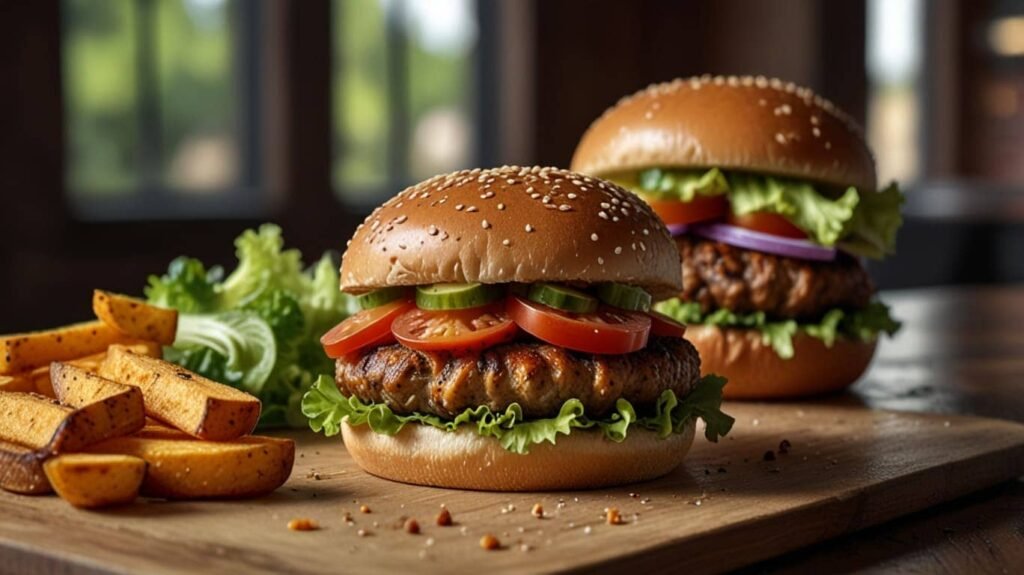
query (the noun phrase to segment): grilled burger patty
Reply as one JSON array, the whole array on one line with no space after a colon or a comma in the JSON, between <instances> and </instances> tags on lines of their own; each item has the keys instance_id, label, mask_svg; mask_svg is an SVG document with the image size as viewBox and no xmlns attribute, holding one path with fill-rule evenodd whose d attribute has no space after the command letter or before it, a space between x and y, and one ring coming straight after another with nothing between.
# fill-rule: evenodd
<instances>
[{"instance_id":1,"label":"grilled burger patty","mask_svg":"<svg viewBox=\"0 0 1024 575\"><path fill-rule=\"evenodd\" d=\"M700 358L692 345L683 338L652 337L645 349L625 355L595 355L578 353L541 342L518 342L497 346L469 356L458 356L446 353L416 351L397 344L373 348L336 361L336 381L342 393L367 401L386 403L395 413L406 414L416 412L435 414L449 419L469 408L485 405L495 411L503 410L513 403L519 403L526 418L546 417L555 415L565 401L574 398L581 400L588 415L601 415L611 409L618 398L625 398L639 409L653 404L665 389L672 389L680 398L688 395L700 378Z\"/></svg>"},{"instance_id":2,"label":"grilled burger patty","mask_svg":"<svg viewBox=\"0 0 1024 575\"><path fill-rule=\"evenodd\" d=\"M874 291L874 287L866 271L855 258L842 254L833 262L812 262L752 251L705 239L682 236L676 240L683 260L683 289L679 299L699 302L705 313L722 308L739 313L762 311L770 316L801 319L813 319L836 307L858 309L867 305Z\"/></svg>"}]
</instances>

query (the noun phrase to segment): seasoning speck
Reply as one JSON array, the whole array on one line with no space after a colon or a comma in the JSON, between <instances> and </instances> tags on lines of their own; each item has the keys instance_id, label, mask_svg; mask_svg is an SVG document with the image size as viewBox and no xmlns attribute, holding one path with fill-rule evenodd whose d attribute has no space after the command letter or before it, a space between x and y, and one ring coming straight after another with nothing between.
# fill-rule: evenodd
<instances>
[{"instance_id":1,"label":"seasoning speck","mask_svg":"<svg viewBox=\"0 0 1024 575\"><path fill-rule=\"evenodd\" d=\"M544 518L544 511L543 507L540 503L536 503L531 510L531 514L536 518L540 519Z\"/></svg>"},{"instance_id":2,"label":"seasoning speck","mask_svg":"<svg viewBox=\"0 0 1024 575\"><path fill-rule=\"evenodd\" d=\"M364 504L360 506L359 511L362 513L367 514L371 513L371 509L366 505Z\"/></svg>"}]
</instances>

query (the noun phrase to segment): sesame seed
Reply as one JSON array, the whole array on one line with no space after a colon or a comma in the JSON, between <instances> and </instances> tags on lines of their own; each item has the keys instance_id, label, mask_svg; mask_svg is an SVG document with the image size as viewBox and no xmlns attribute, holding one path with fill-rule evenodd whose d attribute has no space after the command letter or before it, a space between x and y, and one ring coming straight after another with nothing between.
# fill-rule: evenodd
<instances>
[{"instance_id":1,"label":"sesame seed","mask_svg":"<svg viewBox=\"0 0 1024 575\"><path fill-rule=\"evenodd\" d=\"M526 189L526 192L529 193L533 193L535 190L532 186L528 186Z\"/></svg>"},{"instance_id":2,"label":"sesame seed","mask_svg":"<svg viewBox=\"0 0 1024 575\"><path fill-rule=\"evenodd\" d=\"M545 204L547 204L551 202L551 200L550 196L545 195L544 197L543 195L542 202Z\"/></svg>"},{"instance_id":3,"label":"sesame seed","mask_svg":"<svg viewBox=\"0 0 1024 575\"><path fill-rule=\"evenodd\" d=\"M397 224L401 224L408 220L407 216L403 215L398 217L395 221Z\"/></svg>"},{"instance_id":4,"label":"sesame seed","mask_svg":"<svg viewBox=\"0 0 1024 575\"><path fill-rule=\"evenodd\" d=\"M525 227L525 231L528 233L530 233L534 231L534 227L532 225L528 224L526 224Z\"/></svg>"},{"instance_id":5,"label":"sesame seed","mask_svg":"<svg viewBox=\"0 0 1024 575\"><path fill-rule=\"evenodd\" d=\"M567 204L562 204L558 206L559 210L564 212L572 210L572 206L571 206Z\"/></svg>"},{"instance_id":6,"label":"sesame seed","mask_svg":"<svg viewBox=\"0 0 1024 575\"><path fill-rule=\"evenodd\" d=\"M604 258L599 256L597 259L599 265L604 265Z\"/></svg>"},{"instance_id":7,"label":"sesame seed","mask_svg":"<svg viewBox=\"0 0 1024 575\"><path fill-rule=\"evenodd\" d=\"M541 194L537 193L533 193L529 196L533 199L537 199L541 197Z\"/></svg>"},{"instance_id":8,"label":"sesame seed","mask_svg":"<svg viewBox=\"0 0 1024 575\"><path fill-rule=\"evenodd\" d=\"M622 249L621 246L617 246L614 250L614 252L617 256L618 255L622 253Z\"/></svg>"},{"instance_id":9,"label":"sesame seed","mask_svg":"<svg viewBox=\"0 0 1024 575\"><path fill-rule=\"evenodd\" d=\"M490 229L491 225L489 221L485 219L481 222L483 229Z\"/></svg>"},{"instance_id":10,"label":"sesame seed","mask_svg":"<svg viewBox=\"0 0 1024 575\"><path fill-rule=\"evenodd\" d=\"M506 210L505 209L505 205L504 203L500 203L497 205L497 209L500 211Z\"/></svg>"},{"instance_id":11,"label":"sesame seed","mask_svg":"<svg viewBox=\"0 0 1024 575\"><path fill-rule=\"evenodd\" d=\"M592 233L590 237L592 241L598 241L599 237L598 234L594 233Z\"/></svg>"},{"instance_id":12,"label":"sesame seed","mask_svg":"<svg viewBox=\"0 0 1024 575\"><path fill-rule=\"evenodd\" d=\"M642 251L646 251L646 246L642 240L639 244L641 248Z\"/></svg>"},{"instance_id":13,"label":"sesame seed","mask_svg":"<svg viewBox=\"0 0 1024 575\"><path fill-rule=\"evenodd\" d=\"M479 211L478 210L475 206L468 206L470 207L466 208L466 212L470 213L475 212Z\"/></svg>"},{"instance_id":14,"label":"sesame seed","mask_svg":"<svg viewBox=\"0 0 1024 575\"><path fill-rule=\"evenodd\" d=\"M649 234L649 229L645 228L642 231L642 232L644 236L648 236Z\"/></svg>"},{"instance_id":15,"label":"sesame seed","mask_svg":"<svg viewBox=\"0 0 1024 575\"><path fill-rule=\"evenodd\" d=\"M567 196L568 199L573 200L571 199L575 199L578 197L577 194L573 193L568 193Z\"/></svg>"},{"instance_id":16,"label":"sesame seed","mask_svg":"<svg viewBox=\"0 0 1024 575\"><path fill-rule=\"evenodd\" d=\"M608 218L608 214L604 211L600 211L598 215L603 219L607 220Z\"/></svg>"},{"instance_id":17,"label":"sesame seed","mask_svg":"<svg viewBox=\"0 0 1024 575\"><path fill-rule=\"evenodd\" d=\"M610 209L612 205L606 202L603 202L599 205L604 209Z\"/></svg>"},{"instance_id":18,"label":"sesame seed","mask_svg":"<svg viewBox=\"0 0 1024 575\"><path fill-rule=\"evenodd\" d=\"M457 204L455 207L456 210L459 211L463 210L464 206L463 204Z\"/></svg>"},{"instance_id":19,"label":"sesame seed","mask_svg":"<svg viewBox=\"0 0 1024 575\"><path fill-rule=\"evenodd\" d=\"M429 235L434 236L438 234L438 230L435 225L430 225L428 229L428 233Z\"/></svg>"},{"instance_id":20,"label":"sesame seed","mask_svg":"<svg viewBox=\"0 0 1024 575\"><path fill-rule=\"evenodd\" d=\"M511 241L509 239L505 239L502 241L502 245L507 247L511 245Z\"/></svg>"},{"instance_id":21,"label":"sesame seed","mask_svg":"<svg viewBox=\"0 0 1024 575\"><path fill-rule=\"evenodd\" d=\"M780 144L785 144L787 143L785 135L781 133L776 133L775 136L775 140Z\"/></svg>"}]
</instances>

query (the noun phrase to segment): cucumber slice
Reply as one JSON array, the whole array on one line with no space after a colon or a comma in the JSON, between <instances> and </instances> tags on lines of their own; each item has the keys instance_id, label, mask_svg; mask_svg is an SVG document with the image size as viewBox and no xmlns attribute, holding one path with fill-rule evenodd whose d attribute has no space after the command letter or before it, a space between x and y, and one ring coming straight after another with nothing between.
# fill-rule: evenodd
<instances>
[{"instance_id":1,"label":"cucumber slice","mask_svg":"<svg viewBox=\"0 0 1024 575\"><path fill-rule=\"evenodd\" d=\"M426 310L444 310L472 308L488 304L504 296L504 289L500 286L475 283L467 284L436 284L428 286L420 286L416 288L416 303L419 308Z\"/></svg>"},{"instance_id":2,"label":"cucumber slice","mask_svg":"<svg viewBox=\"0 0 1024 575\"><path fill-rule=\"evenodd\" d=\"M357 302L363 310L375 308L407 296L410 290L406 287L400 286L394 286L379 289L357 296Z\"/></svg>"},{"instance_id":3,"label":"cucumber slice","mask_svg":"<svg viewBox=\"0 0 1024 575\"><path fill-rule=\"evenodd\" d=\"M652 302L652 298L650 294L641 288L615 283L605 283L597 286L596 294L605 303L611 306L631 311L641 311L645 312L649 311Z\"/></svg>"},{"instance_id":4,"label":"cucumber slice","mask_svg":"<svg viewBox=\"0 0 1024 575\"><path fill-rule=\"evenodd\" d=\"M574 313L587 313L595 311L598 305L598 299L582 291L557 284L540 283L532 285L528 293L527 298L533 301L558 309Z\"/></svg>"}]
</instances>

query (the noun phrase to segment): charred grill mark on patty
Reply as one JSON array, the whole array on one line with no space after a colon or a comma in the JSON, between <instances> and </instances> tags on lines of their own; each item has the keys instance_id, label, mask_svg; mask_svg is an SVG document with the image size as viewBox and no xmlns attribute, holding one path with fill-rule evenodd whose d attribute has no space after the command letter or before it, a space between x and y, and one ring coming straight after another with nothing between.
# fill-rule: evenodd
<instances>
[{"instance_id":1,"label":"charred grill mark on patty","mask_svg":"<svg viewBox=\"0 0 1024 575\"><path fill-rule=\"evenodd\" d=\"M382 402L398 413L432 413L449 419L468 408L485 405L496 411L505 409L514 402L520 404L526 417L543 417L555 414L567 399L581 399L588 414L599 415L607 412L621 396L638 408L652 405L665 389L672 389L680 398L688 395L699 379L700 359L692 344L681 338L653 338L643 350L623 355L595 355L578 353L540 342L521 342L501 345L473 355L454 355L446 353L417 351L395 344L366 350L357 355L337 359L336 380L343 395L354 395L364 401Z\"/></svg>"},{"instance_id":2,"label":"charred grill mark on patty","mask_svg":"<svg viewBox=\"0 0 1024 575\"><path fill-rule=\"evenodd\" d=\"M862 308L867 305L874 291L874 287L866 271L855 258L840 254L834 262L811 262L748 250L713 241L685 236L676 239L683 262L683 289L679 299L698 302L706 313L722 308L738 313L764 311L768 316L801 319L814 319L833 308Z\"/></svg>"}]
</instances>

